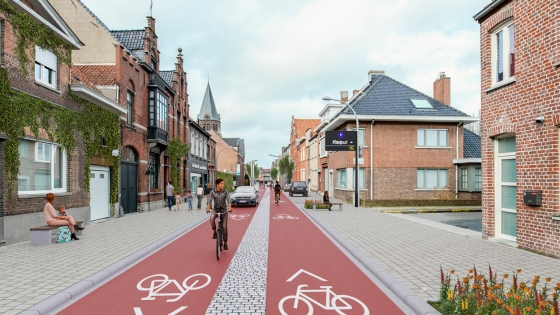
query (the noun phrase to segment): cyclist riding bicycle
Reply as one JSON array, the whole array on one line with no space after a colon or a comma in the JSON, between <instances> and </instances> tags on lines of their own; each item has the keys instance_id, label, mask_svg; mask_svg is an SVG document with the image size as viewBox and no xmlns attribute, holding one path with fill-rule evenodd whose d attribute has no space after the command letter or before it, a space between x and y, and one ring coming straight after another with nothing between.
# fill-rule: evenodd
<instances>
[{"instance_id":1,"label":"cyclist riding bicycle","mask_svg":"<svg viewBox=\"0 0 560 315\"><path fill-rule=\"evenodd\" d=\"M279 201L280 199L280 194L282 189L278 181L276 181L276 183L274 187L275 195L275 200Z\"/></svg>"},{"instance_id":2,"label":"cyclist riding bicycle","mask_svg":"<svg viewBox=\"0 0 560 315\"><path fill-rule=\"evenodd\" d=\"M216 226L215 221L218 215L218 214L222 214L221 223L222 223L224 244L223 249L228 250L227 242L228 238L228 226L227 228L228 217L227 212L232 212L231 208L231 204L228 192L224 188L224 183L223 179L219 178L216 181L216 189L212 190L209 195L207 202L206 213L210 212L212 201L214 202L214 211L210 217L210 221L213 232L213 239L217 239Z\"/></svg>"}]
</instances>

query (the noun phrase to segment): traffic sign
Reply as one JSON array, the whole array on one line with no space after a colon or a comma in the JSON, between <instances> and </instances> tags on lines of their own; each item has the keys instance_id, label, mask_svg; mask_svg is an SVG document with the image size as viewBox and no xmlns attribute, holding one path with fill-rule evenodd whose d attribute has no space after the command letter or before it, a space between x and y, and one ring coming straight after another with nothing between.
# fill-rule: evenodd
<instances>
[{"instance_id":1,"label":"traffic sign","mask_svg":"<svg viewBox=\"0 0 560 315\"><path fill-rule=\"evenodd\" d=\"M325 151L356 151L357 147L357 131L326 131L325 144Z\"/></svg>"}]
</instances>

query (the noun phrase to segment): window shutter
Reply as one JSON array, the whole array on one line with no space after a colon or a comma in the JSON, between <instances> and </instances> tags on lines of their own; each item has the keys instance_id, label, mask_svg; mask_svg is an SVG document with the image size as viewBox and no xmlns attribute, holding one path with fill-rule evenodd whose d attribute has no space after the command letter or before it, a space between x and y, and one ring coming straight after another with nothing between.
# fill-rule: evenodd
<instances>
[{"instance_id":1,"label":"window shutter","mask_svg":"<svg viewBox=\"0 0 560 315\"><path fill-rule=\"evenodd\" d=\"M57 58L55 54L48 50L44 50L37 46L36 45L35 54L36 52L35 58L36 62L40 63L46 67L51 69L55 71L57 70Z\"/></svg>"}]
</instances>

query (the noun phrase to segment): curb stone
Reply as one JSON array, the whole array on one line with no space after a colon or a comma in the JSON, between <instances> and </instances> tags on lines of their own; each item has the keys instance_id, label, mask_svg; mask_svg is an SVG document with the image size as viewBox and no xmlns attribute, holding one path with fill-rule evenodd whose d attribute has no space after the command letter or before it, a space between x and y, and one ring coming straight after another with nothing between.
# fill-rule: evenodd
<instances>
[{"instance_id":1,"label":"curb stone","mask_svg":"<svg viewBox=\"0 0 560 315\"><path fill-rule=\"evenodd\" d=\"M387 272L371 259L363 254L361 251L327 225L320 220L308 210L302 208L305 214L324 230L351 254L368 270L376 277L411 309L419 315L432 315L441 314L429 304Z\"/></svg>"},{"instance_id":2,"label":"curb stone","mask_svg":"<svg viewBox=\"0 0 560 315\"><path fill-rule=\"evenodd\" d=\"M206 215L194 221L134 253L81 281L37 304L18 314L21 315L46 315L53 314L62 305L64 305L73 300L75 300L83 294L94 288L104 282L109 280L115 276L136 264L177 238L191 230L197 226L205 222L208 218Z\"/></svg>"}]
</instances>

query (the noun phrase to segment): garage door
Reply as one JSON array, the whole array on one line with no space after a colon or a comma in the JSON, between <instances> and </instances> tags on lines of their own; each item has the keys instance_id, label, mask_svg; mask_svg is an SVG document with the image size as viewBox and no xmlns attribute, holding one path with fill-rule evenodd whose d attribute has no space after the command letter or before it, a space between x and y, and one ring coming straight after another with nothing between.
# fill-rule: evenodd
<instances>
[{"instance_id":1,"label":"garage door","mask_svg":"<svg viewBox=\"0 0 560 315\"><path fill-rule=\"evenodd\" d=\"M90 183L90 192L91 220L97 220L102 219L109 218L110 212L109 193L110 195L110 175L109 168L101 167L95 167L91 166Z\"/></svg>"}]
</instances>

